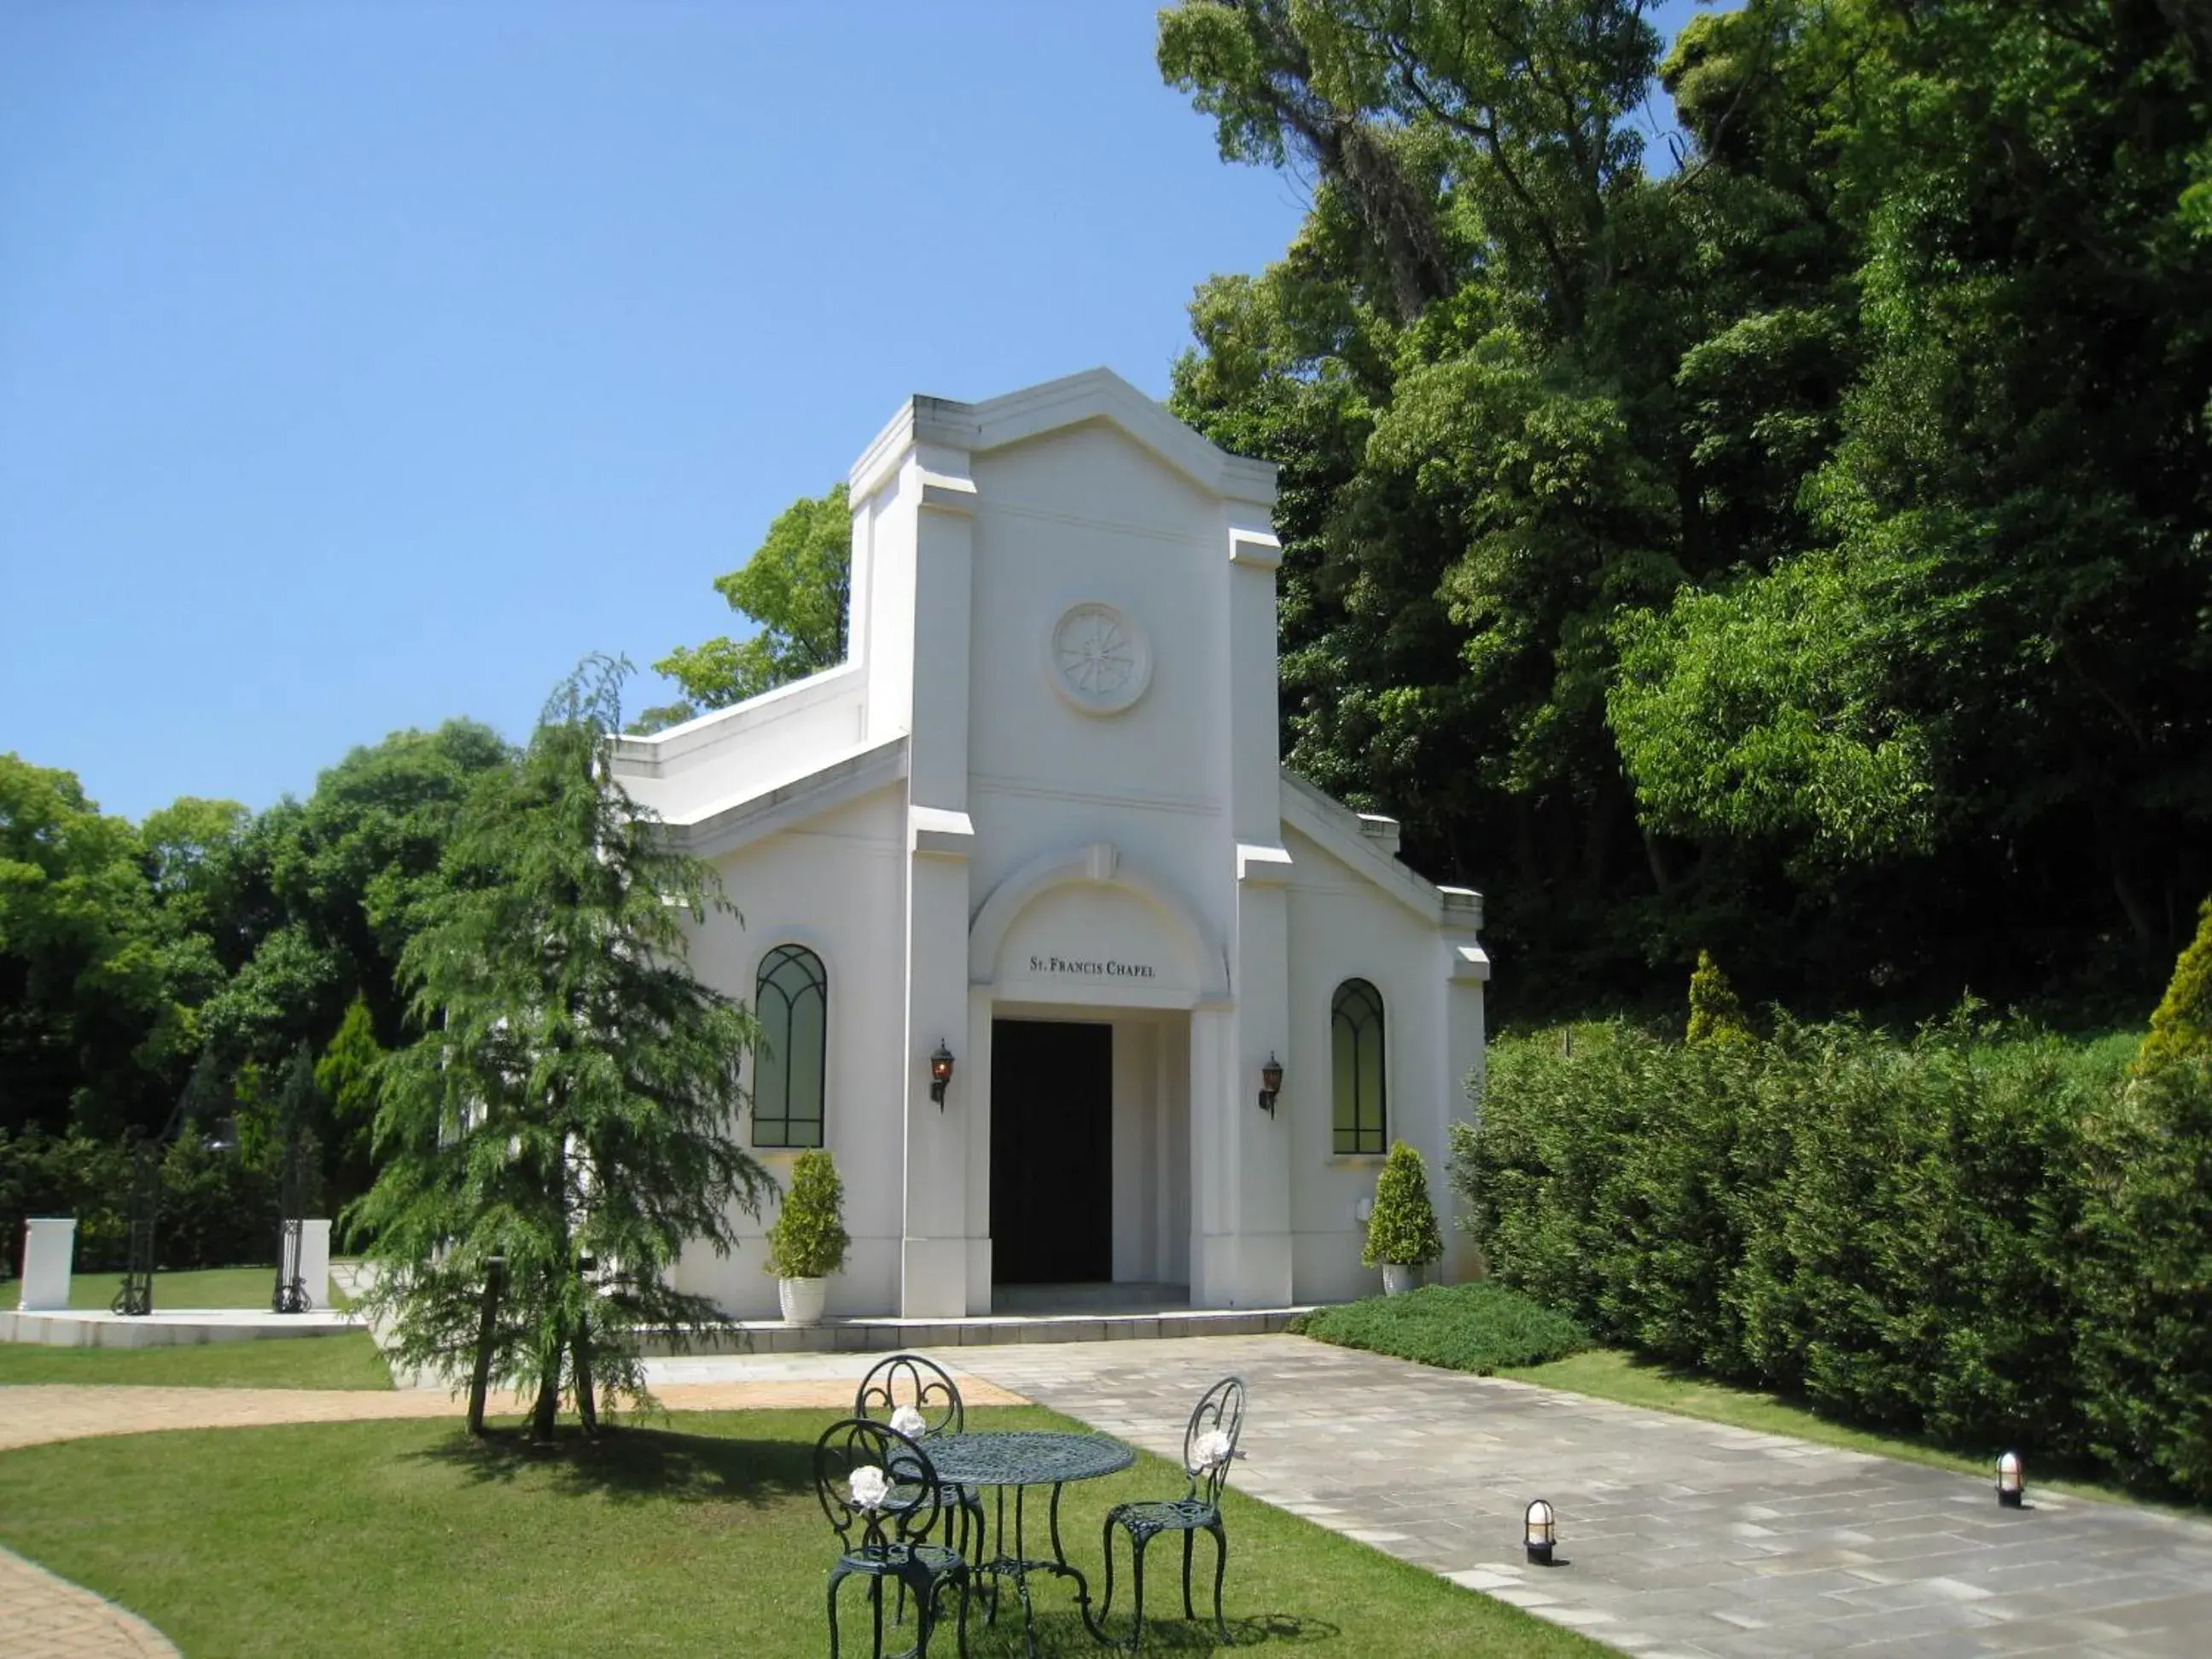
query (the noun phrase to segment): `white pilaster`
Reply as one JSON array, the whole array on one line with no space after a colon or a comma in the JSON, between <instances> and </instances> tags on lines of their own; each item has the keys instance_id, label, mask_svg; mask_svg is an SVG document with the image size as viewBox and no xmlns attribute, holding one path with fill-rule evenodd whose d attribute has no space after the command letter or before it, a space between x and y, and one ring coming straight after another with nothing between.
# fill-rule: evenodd
<instances>
[{"instance_id":1,"label":"white pilaster","mask_svg":"<svg viewBox=\"0 0 2212 1659\"><path fill-rule=\"evenodd\" d=\"M1474 1121L1474 1091L1480 1089L1485 1073L1486 1036L1485 989L1492 965L1478 939L1483 915L1481 896L1470 889L1443 887L1446 1064L1450 1089L1447 1121ZM1458 1223L1455 1197L1449 1186L1448 1159L1431 1161L1431 1200L1446 1229L1446 1252L1442 1268L1446 1283L1473 1278L1480 1269L1480 1252Z\"/></svg>"},{"instance_id":2,"label":"white pilaster","mask_svg":"<svg viewBox=\"0 0 2212 1659\"><path fill-rule=\"evenodd\" d=\"M910 653L913 700L908 756L908 855L907 860L904 1201L900 1307L907 1317L963 1316L969 1311L971 1273L969 1178L974 1140L968 1108L977 1094L975 1069L960 1065L970 1026L968 964L969 854L975 834L967 812L969 647L975 493L963 453L918 444L903 462L899 511L911 515L913 544ZM941 1042L956 1055L953 1079L942 1103L932 1100L928 1060Z\"/></svg>"}]
</instances>

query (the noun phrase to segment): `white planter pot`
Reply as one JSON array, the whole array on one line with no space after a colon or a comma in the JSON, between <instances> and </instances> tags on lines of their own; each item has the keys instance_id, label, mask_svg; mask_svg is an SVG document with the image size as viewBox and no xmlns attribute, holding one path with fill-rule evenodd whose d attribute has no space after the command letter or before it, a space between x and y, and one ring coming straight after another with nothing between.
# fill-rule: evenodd
<instances>
[{"instance_id":1,"label":"white planter pot","mask_svg":"<svg viewBox=\"0 0 2212 1659\"><path fill-rule=\"evenodd\" d=\"M1418 1287L1422 1270L1418 1265L1386 1263L1382 1267L1385 1295L1395 1296L1404 1294Z\"/></svg>"},{"instance_id":2,"label":"white planter pot","mask_svg":"<svg viewBox=\"0 0 2212 1659\"><path fill-rule=\"evenodd\" d=\"M787 1278L779 1279L779 1297L785 1323L795 1326L810 1326L821 1322L826 1301L828 1281L826 1278L793 1279Z\"/></svg>"}]
</instances>

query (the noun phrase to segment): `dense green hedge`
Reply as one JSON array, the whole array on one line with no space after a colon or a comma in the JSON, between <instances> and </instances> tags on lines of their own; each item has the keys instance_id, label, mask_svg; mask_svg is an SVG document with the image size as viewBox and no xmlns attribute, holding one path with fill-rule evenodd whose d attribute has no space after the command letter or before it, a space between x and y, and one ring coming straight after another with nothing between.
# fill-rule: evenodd
<instances>
[{"instance_id":1,"label":"dense green hedge","mask_svg":"<svg viewBox=\"0 0 2212 1659\"><path fill-rule=\"evenodd\" d=\"M1457 1132L1452 1176L1497 1279L1578 1316L1599 1336L1737 1381L1798 1394L1840 1416L1992 1450L2004 1445L2095 1461L2124 1477L2212 1498L2212 1064L2198 1061L2130 1078L2131 1038L2089 1044L1983 1028L1965 1013L1901 1043L1851 1024L1782 1024L1771 1041L1686 1045L1613 1024L1496 1044L1474 1126Z\"/></svg>"},{"instance_id":2,"label":"dense green hedge","mask_svg":"<svg viewBox=\"0 0 2212 1659\"><path fill-rule=\"evenodd\" d=\"M125 1143L0 1130L0 1277L19 1273L25 1217L73 1214L77 1219L76 1268L80 1272L114 1271L126 1267L131 1154ZM156 1243L157 1267L172 1270L272 1261L276 1250L278 1182L264 1160L210 1152L195 1134L171 1145L163 1157Z\"/></svg>"},{"instance_id":3,"label":"dense green hedge","mask_svg":"<svg viewBox=\"0 0 2212 1659\"><path fill-rule=\"evenodd\" d=\"M1462 1285L1427 1286L1398 1296L1383 1296L1316 1310L1291 1321L1288 1329L1321 1340L1486 1376L1500 1368L1545 1364L1591 1346L1589 1335L1573 1320L1496 1282L1479 1281Z\"/></svg>"}]
</instances>

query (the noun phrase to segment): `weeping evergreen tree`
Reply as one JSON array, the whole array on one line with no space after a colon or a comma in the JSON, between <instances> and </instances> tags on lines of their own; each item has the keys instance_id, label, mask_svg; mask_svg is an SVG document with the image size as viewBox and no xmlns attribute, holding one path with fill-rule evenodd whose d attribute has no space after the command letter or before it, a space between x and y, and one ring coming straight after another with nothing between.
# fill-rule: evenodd
<instances>
[{"instance_id":1,"label":"weeping evergreen tree","mask_svg":"<svg viewBox=\"0 0 2212 1659\"><path fill-rule=\"evenodd\" d=\"M637 1334L665 1328L676 1344L720 1317L708 1300L672 1290L665 1275L687 1240L729 1251L734 1210L756 1215L774 1182L732 1137L740 1100L738 1066L758 1030L748 1010L697 981L686 963L684 923L729 906L710 867L673 851L605 764L605 740L620 729L619 693L629 664L593 656L556 691L520 760L483 778L465 805L446 858L447 886L401 958L418 1039L379 1066L375 1185L348 1213L377 1269L370 1310L390 1322L398 1360L459 1380L476 1360L489 1259L504 1258L506 1289L489 1338L491 1376L535 1395L532 1435L550 1438L564 1396L592 1430L599 1397L644 1395Z\"/></svg>"}]
</instances>

